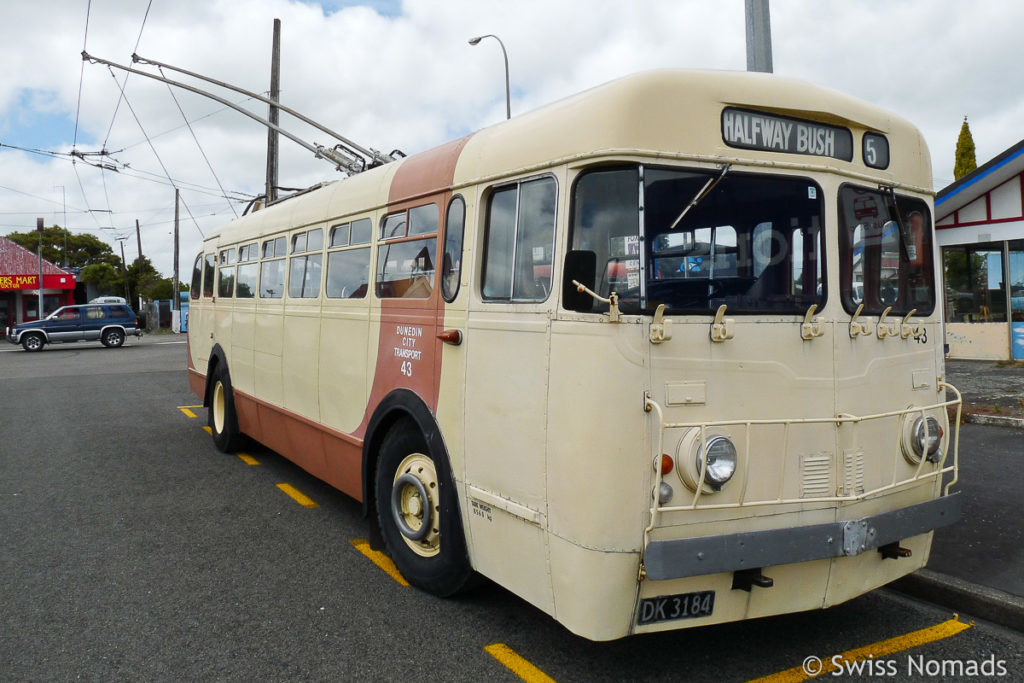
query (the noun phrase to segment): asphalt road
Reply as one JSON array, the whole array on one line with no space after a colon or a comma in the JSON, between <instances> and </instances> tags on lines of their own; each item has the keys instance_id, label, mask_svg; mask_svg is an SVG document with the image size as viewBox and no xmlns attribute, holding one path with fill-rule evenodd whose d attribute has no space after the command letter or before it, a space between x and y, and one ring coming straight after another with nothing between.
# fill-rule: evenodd
<instances>
[{"instance_id":1,"label":"asphalt road","mask_svg":"<svg viewBox=\"0 0 1024 683\"><path fill-rule=\"evenodd\" d=\"M398 583L352 545L367 534L358 504L259 446L246 452L257 465L217 452L203 429L205 410L193 419L178 407L196 404L184 374L185 347L180 337L157 335L128 341L123 349L106 349L97 344L55 345L33 355L0 343L0 624L0 680L5 681L265 681L376 680L517 681L510 664L527 680L586 681L746 681L797 667L812 655L829 664L833 656L862 648L867 666L832 680L964 680L958 673L1006 671L1001 680L1024 680L1024 635L980 621L960 632L951 612L883 589L829 610L601 643L583 641L531 606L490 583L459 599L440 600ZM306 508L277 487L287 482L318 505ZM503 643L516 655L492 656L485 647Z\"/></svg>"}]
</instances>

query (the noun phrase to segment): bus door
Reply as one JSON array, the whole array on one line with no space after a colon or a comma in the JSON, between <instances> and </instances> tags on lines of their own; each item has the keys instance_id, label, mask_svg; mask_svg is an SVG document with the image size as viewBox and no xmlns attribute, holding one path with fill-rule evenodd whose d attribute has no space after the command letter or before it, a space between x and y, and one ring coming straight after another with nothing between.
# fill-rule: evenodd
<instances>
[{"instance_id":1,"label":"bus door","mask_svg":"<svg viewBox=\"0 0 1024 683\"><path fill-rule=\"evenodd\" d=\"M546 453L551 315L558 299L551 291L557 184L552 176L541 176L497 187L485 198L482 243L480 299L473 302L468 315L466 342L466 474L469 529L476 568L537 605L552 609L551 584L546 562Z\"/></svg>"}]
</instances>

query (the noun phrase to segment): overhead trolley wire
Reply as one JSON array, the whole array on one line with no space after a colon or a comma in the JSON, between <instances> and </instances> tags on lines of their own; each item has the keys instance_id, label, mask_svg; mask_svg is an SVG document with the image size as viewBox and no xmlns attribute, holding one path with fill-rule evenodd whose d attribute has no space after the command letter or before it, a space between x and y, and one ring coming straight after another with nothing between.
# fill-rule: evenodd
<instances>
[{"instance_id":1,"label":"overhead trolley wire","mask_svg":"<svg viewBox=\"0 0 1024 683\"><path fill-rule=\"evenodd\" d=\"M118 113L121 102L124 100L124 89L131 74L126 72L124 81L120 86L121 94L118 99L105 137L101 148L105 149ZM152 0L149 0L142 22L133 53L137 52L152 3ZM83 69L84 67L84 59L83 61Z\"/></svg>"},{"instance_id":2,"label":"overhead trolley wire","mask_svg":"<svg viewBox=\"0 0 1024 683\"><path fill-rule=\"evenodd\" d=\"M84 76L84 61L80 69L80 79L77 102L74 135L72 148L74 149L77 144L77 137L79 122L81 99ZM89 24L89 20L91 11L91 0L88 0L84 34L83 41L83 53L87 48L87 40Z\"/></svg>"},{"instance_id":3,"label":"overhead trolley wire","mask_svg":"<svg viewBox=\"0 0 1024 683\"><path fill-rule=\"evenodd\" d=\"M202 156L222 193L226 198L226 193L210 161L202 147L198 139L170 85L166 83L168 91L176 105ZM228 205L237 219L238 214L233 205L229 200ZM158 68L163 76L162 68Z\"/></svg>"}]
</instances>

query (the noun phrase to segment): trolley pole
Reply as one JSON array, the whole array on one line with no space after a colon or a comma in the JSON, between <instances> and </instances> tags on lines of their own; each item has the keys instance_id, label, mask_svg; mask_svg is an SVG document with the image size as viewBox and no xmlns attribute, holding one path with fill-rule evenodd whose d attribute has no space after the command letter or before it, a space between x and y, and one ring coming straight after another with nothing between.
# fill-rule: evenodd
<instances>
[{"instance_id":1,"label":"trolley pole","mask_svg":"<svg viewBox=\"0 0 1024 683\"><path fill-rule=\"evenodd\" d=\"M37 247L38 269L38 319L42 321L44 312L43 303L44 299L43 292L43 270L41 250L44 231L44 219L38 216L37 221L38 242Z\"/></svg>"},{"instance_id":2,"label":"trolley pole","mask_svg":"<svg viewBox=\"0 0 1024 683\"><path fill-rule=\"evenodd\" d=\"M273 128L268 128L267 162L266 175L266 203L268 204L275 200L278 183L278 132ZM278 102L280 98L280 48L281 20L275 17L273 24L273 35L271 68L270 91L269 96L272 101ZM276 127L279 122L279 109L271 103L269 107L268 121Z\"/></svg>"},{"instance_id":3,"label":"trolley pole","mask_svg":"<svg viewBox=\"0 0 1024 683\"><path fill-rule=\"evenodd\" d=\"M770 21L769 0L745 0L746 36L747 71L773 73Z\"/></svg>"}]
</instances>

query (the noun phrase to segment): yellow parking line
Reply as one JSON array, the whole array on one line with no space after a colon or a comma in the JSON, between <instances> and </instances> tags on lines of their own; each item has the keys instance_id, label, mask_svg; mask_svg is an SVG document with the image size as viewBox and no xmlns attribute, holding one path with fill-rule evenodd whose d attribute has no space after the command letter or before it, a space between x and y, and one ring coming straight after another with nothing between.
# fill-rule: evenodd
<instances>
[{"instance_id":1,"label":"yellow parking line","mask_svg":"<svg viewBox=\"0 0 1024 683\"><path fill-rule=\"evenodd\" d=\"M179 407L179 410L189 418L195 418L198 416L188 407Z\"/></svg>"},{"instance_id":2,"label":"yellow parking line","mask_svg":"<svg viewBox=\"0 0 1024 683\"><path fill-rule=\"evenodd\" d=\"M278 483L276 486L292 498L301 505L308 508L313 508L320 507L313 500L306 496L289 484L285 483Z\"/></svg>"},{"instance_id":3,"label":"yellow parking line","mask_svg":"<svg viewBox=\"0 0 1024 683\"><path fill-rule=\"evenodd\" d=\"M483 647L488 653L521 679L529 683L555 683L553 679L531 663L522 657L506 645L502 643L496 643Z\"/></svg>"},{"instance_id":4,"label":"yellow parking line","mask_svg":"<svg viewBox=\"0 0 1024 683\"><path fill-rule=\"evenodd\" d=\"M212 436L212 428L207 425L208 426L203 426L202 429Z\"/></svg>"},{"instance_id":5,"label":"yellow parking line","mask_svg":"<svg viewBox=\"0 0 1024 683\"><path fill-rule=\"evenodd\" d=\"M371 549L368 542L364 539L358 539L350 541L353 546L376 565L388 574L397 582L403 586L408 587L409 584L400 573L392 560L383 553Z\"/></svg>"},{"instance_id":6,"label":"yellow parking line","mask_svg":"<svg viewBox=\"0 0 1024 683\"><path fill-rule=\"evenodd\" d=\"M236 453L237 457L247 464L251 466L256 466L260 464L256 459L249 455L244 453Z\"/></svg>"},{"instance_id":7,"label":"yellow parking line","mask_svg":"<svg viewBox=\"0 0 1024 683\"><path fill-rule=\"evenodd\" d=\"M972 627L973 624L961 622L957 614L952 619L933 626L859 648L826 658L807 657L802 665L761 678L755 679L749 683L797 683L838 671L845 665L877 658L950 637Z\"/></svg>"}]
</instances>

